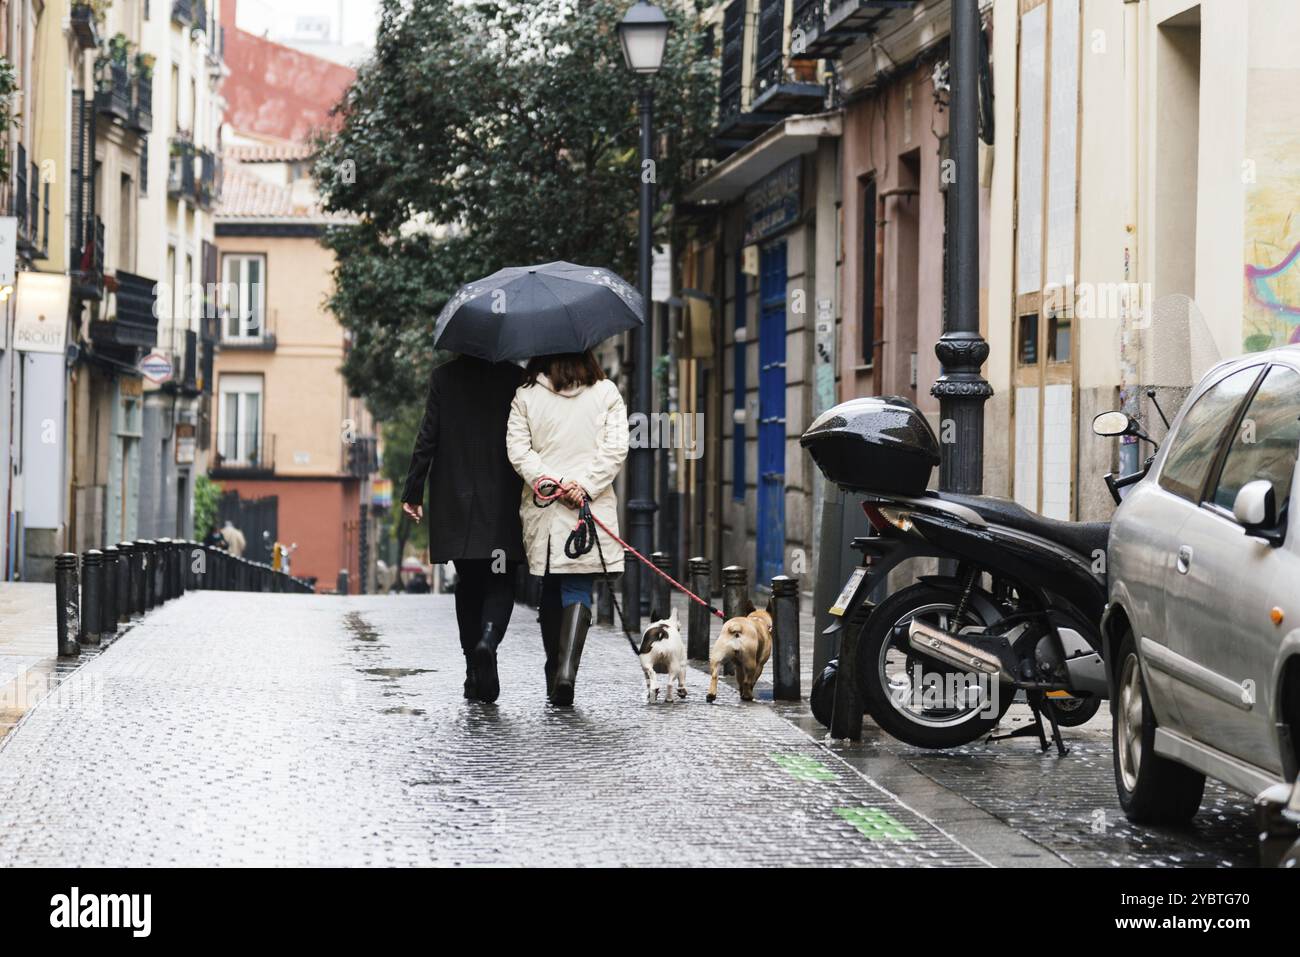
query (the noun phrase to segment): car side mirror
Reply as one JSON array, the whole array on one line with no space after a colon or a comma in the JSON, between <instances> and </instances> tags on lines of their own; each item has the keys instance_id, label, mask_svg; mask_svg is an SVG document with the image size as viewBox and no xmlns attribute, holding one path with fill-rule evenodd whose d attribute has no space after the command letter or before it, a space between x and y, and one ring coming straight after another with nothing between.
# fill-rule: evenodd
<instances>
[{"instance_id":1,"label":"car side mirror","mask_svg":"<svg viewBox=\"0 0 1300 957\"><path fill-rule=\"evenodd\" d=\"M1125 412L1119 411L1108 411L1100 413L1094 417L1092 426L1095 434L1099 436L1108 437L1135 436L1139 438L1148 439L1147 435L1139 422Z\"/></svg>"},{"instance_id":2,"label":"car side mirror","mask_svg":"<svg viewBox=\"0 0 1300 957\"><path fill-rule=\"evenodd\" d=\"M1233 514L1235 518L1249 534L1274 529L1278 522L1275 498L1272 483L1266 480L1255 480L1249 482L1240 489L1234 501Z\"/></svg>"}]
</instances>

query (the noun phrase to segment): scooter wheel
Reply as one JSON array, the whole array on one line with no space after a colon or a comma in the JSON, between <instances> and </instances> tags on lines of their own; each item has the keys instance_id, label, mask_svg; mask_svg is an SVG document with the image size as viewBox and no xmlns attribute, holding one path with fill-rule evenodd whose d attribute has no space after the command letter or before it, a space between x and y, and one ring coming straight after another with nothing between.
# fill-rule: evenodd
<instances>
[{"instance_id":1,"label":"scooter wheel","mask_svg":"<svg viewBox=\"0 0 1300 957\"><path fill-rule=\"evenodd\" d=\"M953 667L920 654L899 637L915 617L944 630L985 624L971 608L960 623L953 623L959 589L943 589L924 581L896 592L873 610L861 630L857 650L858 678L866 710L881 729L905 743L920 747L936 749L956 747L976 741L992 732L1013 701L1014 688L997 682L986 688ZM974 681L980 696L967 704L970 691L961 690Z\"/></svg>"},{"instance_id":2,"label":"scooter wheel","mask_svg":"<svg viewBox=\"0 0 1300 957\"><path fill-rule=\"evenodd\" d=\"M1102 699L1095 696L1073 697L1066 699L1053 699L1053 705L1056 715L1058 724L1062 727L1078 727L1084 725L1096 715L1102 703Z\"/></svg>"},{"instance_id":3,"label":"scooter wheel","mask_svg":"<svg viewBox=\"0 0 1300 957\"><path fill-rule=\"evenodd\" d=\"M813 683L810 695L810 705L814 718L825 727L830 728L832 723L833 708L838 666L838 658L828 660L824 669L817 677Z\"/></svg>"}]
</instances>

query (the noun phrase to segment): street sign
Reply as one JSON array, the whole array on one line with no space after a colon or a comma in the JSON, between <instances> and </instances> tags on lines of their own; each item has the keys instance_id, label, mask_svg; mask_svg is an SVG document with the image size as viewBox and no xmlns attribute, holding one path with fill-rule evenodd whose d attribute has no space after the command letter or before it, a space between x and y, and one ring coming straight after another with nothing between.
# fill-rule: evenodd
<instances>
[{"instance_id":1,"label":"street sign","mask_svg":"<svg viewBox=\"0 0 1300 957\"><path fill-rule=\"evenodd\" d=\"M70 279L68 275L25 271L18 274L13 344L16 351L63 354L65 348L70 294Z\"/></svg>"},{"instance_id":2,"label":"street sign","mask_svg":"<svg viewBox=\"0 0 1300 957\"><path fill-rule=\"evenodd\" d=\"M155 384L166 382L172 378L172 364L170 359L164 354L155 351L150 353L140 360L139 367L141 374Z\"/></svg>"}]
</instances>

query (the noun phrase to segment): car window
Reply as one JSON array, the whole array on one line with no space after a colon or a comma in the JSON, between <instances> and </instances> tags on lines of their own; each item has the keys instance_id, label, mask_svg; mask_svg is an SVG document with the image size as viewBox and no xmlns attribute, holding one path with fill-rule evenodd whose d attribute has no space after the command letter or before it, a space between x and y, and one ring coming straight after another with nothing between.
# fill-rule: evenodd
<instances>
[{"instance_id":1,"label":"car window","mask_svg":"<svg viewBox=\"0 0 1300 957\"><path fill-rule=\"evenodd\" d=\"M1231 511L1241 488L1249 482L1264 479L1272 484L1279 515L1289 499L1300 443L1300 374L1286 367L1272 366L1247 408L1237 432L1233 437L1213 498L1215 504Z\"/></svg>"},{"instance_id":2,"label":"car window","mask_svg":"<svg viewBox=\"0 0 1300 957\"><path fill-rule=\"evenodd\" d=\"M1187 411L1172 440L1158 481L1161 487L1192 502L1198 502L1225 430L1232 426L1238 409L1259 375L1262 366L1252 366L1229 375L1204 392Z\"/></svg>"}]
</instances>

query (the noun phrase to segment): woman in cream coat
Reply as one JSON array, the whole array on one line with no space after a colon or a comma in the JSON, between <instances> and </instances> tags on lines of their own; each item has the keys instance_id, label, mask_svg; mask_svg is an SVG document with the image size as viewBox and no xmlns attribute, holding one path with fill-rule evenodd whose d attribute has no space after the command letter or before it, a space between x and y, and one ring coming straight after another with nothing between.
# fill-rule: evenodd
<instances>
[{"instance_id":1,"label":"woman in cream coat","mask_svg":"<svg viewBox=\"0 0 1300 957\"><path fill-rule=\"evenodd\" d=\"M623 569L623 550L599 528L599 546L576 558L567 557L564 546L576 523L574 511L587 499L593 515L617 534L618 500L612 485L628 453L628 426L625 405L617 387L607 379L591 351L584 353L536 357L529 362L524 384L515 392L507 428L507 456L524 482L520 508L526 557L532 574L545 577L539 615L545 650L548 697L554 704L567 705L573 702L576 674L591 617L593 578L602 571L601 554L610 573ZM559 480L563 494L560 507L538 507L533 500L533 486L542 475Z\"/></svg>"}]
</instances>

